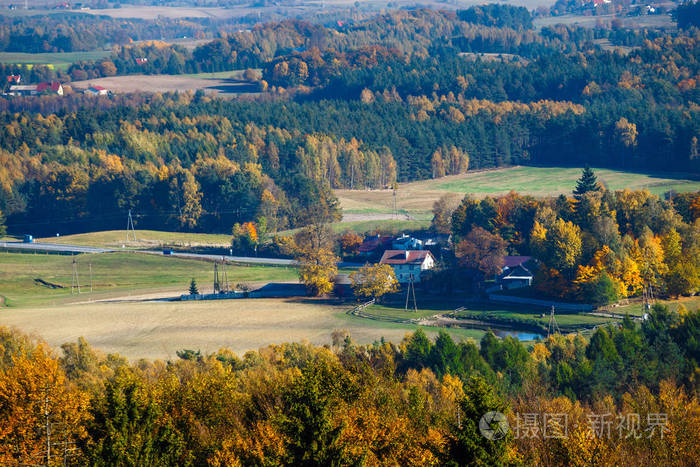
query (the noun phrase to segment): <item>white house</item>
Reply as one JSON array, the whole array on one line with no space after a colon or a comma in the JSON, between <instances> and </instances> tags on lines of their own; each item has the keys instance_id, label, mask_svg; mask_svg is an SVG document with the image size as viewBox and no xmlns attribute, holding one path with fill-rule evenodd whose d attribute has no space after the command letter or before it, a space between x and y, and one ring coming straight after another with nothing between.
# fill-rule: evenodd
<instances>
[{"instance_id":1,"label":"white house","mask_svg":"<svg viewBox=\"0 0 700 467\"><path fill-rule=\"evenodd\" d=\"M83 94L94 95L108 95L109 91L105 88L100 86L91 86L83 92L85 93Z\"/></svg>"},{"instance_id":2,"label":"white house","mask_svg":"<svg viewBox=\"0 0 700 467\"><path fill-rule=\"evenodd\" d=\"M423 241L405 234L403 234L392 241L392 248L396 250L423 250Z\"/></svg>"},{"instance_id":3,"label":"white house","mask_svg":"<svg viewBox=\"0 0 700 467\"><path fill-rule=\"evenodd\" d=\"M399 283L409 283L412 279L415 284L421 281L421 274L425 271L433 268L435 264L435 260L432 254L426 250L386 250L380 260L380 264L389 264L393 269Z\"/></svg>"}]
</instances>

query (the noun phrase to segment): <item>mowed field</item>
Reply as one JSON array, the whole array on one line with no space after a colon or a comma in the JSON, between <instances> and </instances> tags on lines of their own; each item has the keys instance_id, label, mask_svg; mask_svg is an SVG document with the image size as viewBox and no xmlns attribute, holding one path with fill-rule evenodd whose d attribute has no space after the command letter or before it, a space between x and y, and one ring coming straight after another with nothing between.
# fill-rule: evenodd
<instances>
[{"instance_id":1,"label":"mowed field","mask_svg":"<svg viewBox=\"0 0 700 467\"><path fill-rule=\"evenodd\" d=\"M200 292L207 293L213 290L213 266L212 262L138 253L116 253L68 255L17 253L7 253L0 251L0 296L4 298L5 305L11 307L22 307L52 305L67 305L81 302L112 299L131 299L146 295L155 296L177 296L187 292L190 280L194 277L198 284ZM290 267L228 265L226 270L231 285L238 283L297 282L296 270ZM75 258L82 294L71 294L73 274L73 259ZM93 293L89 294L91 271L92 277ZM55 288L42 283L36 279L61 287Z\"/></svg>"},{"instance_id":2,"label":"mowed field","mask_svg":"<svg viewBox=\"0 0 700 467\"><path fill-rule=\"evenodd\" d=\"M171 232L145 230L138 230L133 234L129 231L129 240L127 240L127 232L123 230L113 230L61 236L36 239L39 242L87 246L133 249L156 248L164 246L179 246L194 247L201 246L224 247L231 244L231 235L221 234ZM132 234L136 236L136 240L132 239Z\"/></svg>"},{"instance_id":3,"label":"mowed field","mask_svg":"<svg viewBox=\"0 0 700 467\"><path fill-rule=\"evenodd\" d=\"M78 61L99 60L110 55L111 51L99 51L95 51L60 53L29 53L7 52L0 52L0 63L19 64L36 64L47 65L59 69L68 69L70 65Z\"/></svg>"},{"instance_id":4,"label":"mowed field","mask_svg":"<svg viewBox=\"0 0 700 467\"><path fill-rule=\"evenodd\" d=\"M306 341L319 345L330 343L332 331L339 329L347 330L355 342L366 344L383 338L397 342L418 326L375 321L346 315L352 305L317 299L248 299L184 302L158 300L186 293L191 277L196 279L200 292L212 292L213 266L208 262L133 253L118 253L69 256L9 253L0 253L0 326L12 326L43 339L55 347L83 336L95 347L106 352L117 352L129 358L176 358L175 352L184 348L212 352L224 346L240 354L272 344ZM296 270L292 268L230 265L225 268L231 285L242 282L255 286L270 282L297 282ZM82 294L71 294L73 257L77 262ZM455 339L480 338L481 331L449 330ZM35 279L63 287L57 289L38 283ZM90 264L93 272L93 293L90 293ZM427 327L428 334L434 336L439 329Z\"/></svg>"},{"instance_id":5,"label":"mowed field","mask_svg":"<svg viewBox=\"0 0 700 467\"><path fill-rule=\"evenodd\" d=\"M81 81L72 81L71 86L76 89L85 89L93 85L101 86L113 92L125 93L132 92L181 92L202 90L207 94L225 95L257 92L257 84L241 80L241 71L232 71L228 72L173 75L131 75L107 77Z\"/></svg>"},{"instance_id":6,"label":"mowed field","mask_svg":"<svg viewBox=\"0 0 700 467\"><path fill-rule=\"evenodd\" d=\"M415 327L380 323L347 316L344 312L350 307L327 304L321 301L298 299L242 299L193 302L88 303L66 306L9 309L0 307L0 325L14 326L24 331L41 337L55 347L83 336L95 347L106 352L116 352L131 359L146 358L176 358L176 350L189 349L211 352L226 347L241 355L246 351L253 350L272 344L306 341L319 345L331 343L331 333L338 328L347 330L354 341L365 344L384 338L398 343L407 332L411 332Z\"/></svg>"},{"instance_id":7,"label":"mowed field","mask_svg":"<svg viewBox=\"0 0 700 467\"><path fill-rule=\"evenodd\" d=\"M429 213L434 202L443 195L452 193L456 200L460 200L466 193L476 197L503 195L513 190L519 193L542 197L571 193L581 173L581 168L536 167L517 166L510 168L505 168L475 172L429 180L400 184L397 191L397 205L399 212L419 218ZM682 174L662 173L636 173L605 169L595 169L598 179L611 190L620 190L626 188L633 190L646 189L653 193L660 195L669 190L683 192L700 190L700 180L691 180ZM345 213L391 213L393 204L393 192L389 190L335 190Z\"/></svg>"}]
</instances>

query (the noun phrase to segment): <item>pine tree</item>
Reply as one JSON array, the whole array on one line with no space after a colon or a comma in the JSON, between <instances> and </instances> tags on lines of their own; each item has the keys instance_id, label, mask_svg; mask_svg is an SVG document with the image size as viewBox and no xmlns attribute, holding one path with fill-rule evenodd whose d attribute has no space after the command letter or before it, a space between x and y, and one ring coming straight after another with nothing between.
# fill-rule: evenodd
<instances>
[{"instance_id":1,"label":"pine tree","mask_svg":"<svg viewBox=\"0 0 700 467\"><path fill-rule=\"evenodd\" d=\"M588 192L595 191L600 191L600 187L598 183L597 178L592 168L587 164L583 169L581 177L577 181L576 188L573 192L577 200L580 200L583 195Z\"/></svg>"},{"instance_id":2,"label":"pine tree","mask_svg":"<svg viewBox=\"0 0 700 467\"><path fill-rule=\"evenodd\" d=\"M194 278L192 278L189 288L189 294L192 295L198 295L199 293L198 288L196 282Z\"/></svg>"}]
</instances>

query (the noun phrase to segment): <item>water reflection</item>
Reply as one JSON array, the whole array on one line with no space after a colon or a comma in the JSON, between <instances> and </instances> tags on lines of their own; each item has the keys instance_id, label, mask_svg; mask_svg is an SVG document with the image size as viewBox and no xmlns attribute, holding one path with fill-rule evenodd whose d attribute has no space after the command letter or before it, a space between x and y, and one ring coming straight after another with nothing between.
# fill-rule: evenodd
<instances>
[{"instance_id":1,"label":"water reflection","mask_svg":"<svg viewBox=\"0 0 700 467\"><path fill-rule=\"evenodd\" d=\"M534 340L538 338L545 338L542 334L537 333L520 331L502 330L493 330L495 335L501 338L508 336L514 337L521 341L530 341Z\"/></svg>"}]
</instances>

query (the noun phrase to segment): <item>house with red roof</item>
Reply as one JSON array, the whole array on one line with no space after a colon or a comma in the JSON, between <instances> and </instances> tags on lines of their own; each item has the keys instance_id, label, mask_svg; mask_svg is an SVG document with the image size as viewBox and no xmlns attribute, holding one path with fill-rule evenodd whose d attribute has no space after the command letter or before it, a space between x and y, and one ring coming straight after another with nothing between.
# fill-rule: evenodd
<instances>
[{"instance_id":1,"label":"house with red roof","mask_svg":"<svg viewBox=\"0 0 700 467\"><path fill-rule=\"evenodd\" d=\"M415 283L419 283L421 279L421 275L424 271L432 269L435 265L435 259L429 250L385 250L379 264L387 264L392 267L399 283L408 283L412 281Z\"/></svg>"},{"instance_id":2,"label":"house with red roof","mask_svg":"<svg viewBox=\"0 0 700 467\"><path fill-rule=\"evenodd\" d=\"M90 87L84 91L84 94L91 95L108 95L109 91L105 88L100 86L95 85Z\"/></svg>"},{"instance_id":3,"label":"house with red roof","mask_svg":"<svg viewBox=\"0 0 700 467\"><path fill-rule=\"evenodd\" d=\"M38 84L36 89L37 93L50 93L59 95L63 97L64 91L61 83L57 82L43 82Z\"/></svg>"},{"instance_id":4,"label":"house with red roof","mask_svg":"<svg viewBox=\"0 0 700 467\"><path fill-rule=\"evenodd\" d=\"M390 248L393 240L393 236L386 236L375 235L366 237L358 248L358 253L363 256L368 257L376 255L377 257L385 250Z\"/></svg>"},{"instance_id":5,"label":"house with red roof","mask_svg":"<svg viewBox=\"0 0 700 467\"><path fill-rule=\"evenodd\" d=\"M10 75L8 76L7 77L7 82L14 85L19 85L21 81L21 75Z\"/></svg>"}]
</instances>

